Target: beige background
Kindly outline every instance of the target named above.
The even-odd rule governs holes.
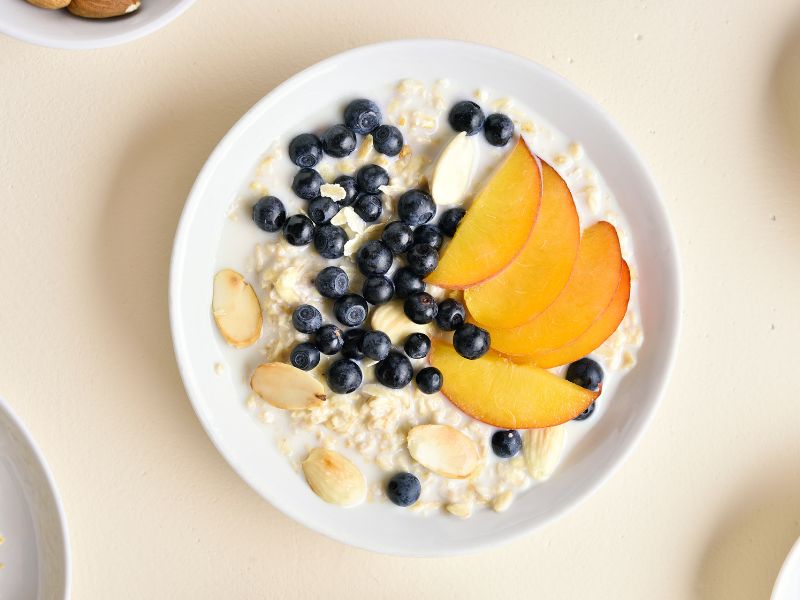
[[[797,341],[800,336],[800,88],[800,16],[797,0],[560,2],[522,1],[285,2],[200,0],[182,18],[152,36],[118,48],[87,52],[54,51],[0,37],[0,388],[40,442],[60,485],[72,534],[75,598],[492,598],[766,599],[784,555],[800,532],[800,409]],[[169,253],[179,213],[195,175],[220,137],[254,102],[287,76],[333,53],[369,42],[414,35],[472,39],[520,53],[562,74],[602,103],[644,155],[661,186],[680,241],[686,292],[684,330],[678,364],[664,404],[636,453],[601,491],[582,507],[535,536],[478,556],[436,560],[395,559],[348,548],[298,526],[272,508],[240,481],[208,441],[187,400],[172,356],[166,302]]]

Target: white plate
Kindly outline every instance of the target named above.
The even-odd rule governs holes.
[[[68,540],[63,510],[51,474],[29,434],[4,401],[0,400],[0,534],[5,538],[0,548],[0,599],[13,599],[62,600],[69,597],[70,564]]]
[[[95,20],[77,17],[70,14],[65,10],[49,10],[36,7],[23,0],[0,0],[0,32],[30,43],[56,48],[77,49],[88,49],[112,46],[131,41],[151,33],[164,26],[184,12],[195,0],[146,0],[135,13],[117,18]]]
[[[796,600],[800,599],[800,540],[799,538],[790,551],[780,571],[775,583],[771,596],[771,600]]]
[[[496,49],[456,41],[416,40],[385,43],[351,50],[321,62],[286,81],[255,105],[228,133],[205,164],[191,192],[179,224],[172,257],[170,289],[170,317],[177,360],[189,396],[200,419],[217,448],[246,482],[281,511],[311,528],[343,542],[376,551],[407,555],[442,555],[474,551],[519,537],[553,520],[598,488],[624,459],[643,432],[661,397],[675,356],[680,316],[681,292],[676,246],[661,199],[645,166],[621,132],[593,102],[566,81],[534,63]],[[547,484],[535,486],[520,496],[505,514],[481,511],[465,522],[445,515],[424,517],[384,504],[369,504],[346,510],[320,502],[274,447],[272,440],[243,407],[230,378],[214,375],[213,364],[222,359],[210,310],[214,261],[228,205],[237,194],[269,141],[284,134],[286,124],[299,123],[339,98],[348,99],[406,77],[432,80],[444,76],[470,89],[486,87],[519,99],[573,139],[580,140],[612,189],[631,226],[640,273],[641,317],[646,334],[636,368],[624,379],[602,417],[593,426],[570,459]]]

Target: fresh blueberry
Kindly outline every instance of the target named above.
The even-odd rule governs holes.
[[[410,248],[414,241],[413,231],[411,227],[401,221],[392,221],[385,226],[381,238],[390,249],[394,255],[398,255],[404,253]]]
[[[341,394],[351,393],[357,389],[361,384],[363,378],[361,370],[355,362],[346,358],[335,360],[329,367],[327,373],[327,381],[330,388],[335,392]]]
[[[317,251],[323,258],[330,259],[342,258],[344,251],[344,245],[349,240],[343,228],[326,223],[316,228],[314,235],[314,244]]]
[[[587,419],[592,416],[595,410],[596,406],[596,401],[594,401],[580,414],[572,420],[578,421],[582,421]]]
[[[463,208],[451,208],[443,213],[438,223],[440,230],[446,235],[450,237],[454,236],[459,225],[466,212]]]
[[[441,389],[443,382],[443,377],[440,370],[434,367],[425,367],[418,372],[415,379],[419,390],[426,394],[432,394],[437,392]]]
[[[477,134],[484,125],[484,114],[479,105],[472,101],[464,101],[456,102],[449,114],[449,122],[451,126],[455,131],[466,132],[469,136]]]
[[[408,267],[401,267],[394,272],[393,279],[395,287],[395,295],[399,298],[404,299],[415,293],[424,292],[425,288],[425,284],[422,280],[420,276],[415,273]]]
[[[322,177],[317,171],[312,168],[304,167],[299,170],[294,176],[292,184],[292,189],[296,195],[305,200],[312,200],[318,197],[320,193],[320,188],[324,181]]]
[[[378,361],[385,359],[388,355],[391,349],[392,344],[390,339],[386,333],[379,331],[367,331],[362,339],[361,346],[361,350],[366,357]]]
[[[374,305],[381,305],[391,300],[394,294],[394,285],[391,279],[383,275],[370,275],[365,280],[362,290],[362,294],[367,301]]]
[[[402,149],[403,145],[403,138],[402,134],[398,128],[391,125],[384,124],[379,126],[372,132],[374,148],[379,153],[392,157],[398,155]]]
[[[292,322],[295,329],[299,332],[309,334],[314,332],[322,326],[322,315],[318,309],[308,304],[299,305],[293,312],[292,317]]]
[[[370,133],[380,124],[382,116],[380,109],[376,103],[367,99],[357,99],[350,102],[345,109],[344,114],[344,120],[346,125],[353,131],[358,134],[364,135]]]
[[[318,292],[323,296],[327,298],[336,299],[342,296],[346,293],[349,286],[349,279],[345,271],[339,267],[332,266],[324,268],[315,279],[315,286]]]
[[[569,381],[591,391],[598,391],[603,383],[604,375],[603,370],[597,362],[589,358],[583,358],[569,365],[565,377]]]
[[[414,232],[413,236],[415,244],[426,244],[432,247],[436,250],[440,250],[443,244],[443,236],[441,231],[437,225],[429,224],[417,226]]]
[[[510,458],[518,454],[522,447],[522,439],[520,433],[516,430],[498,430],[491,436],[491,444],[494,454],[501,458]]]
[[[306,215],[298,214],[290,217],[285,221],[283,230],[285,238],[289,244],[296,246],[302,246],[310,244],[312,240],[314,232],[314,224]]]
[[[289,145],[289,156],[292,162],[300,167],[314,167],[322,157],[322,148],[320,140],[316,135],[309,133],[303,133],[292,139]]]
[[[428,222],[432,219],[436,212],[436,206],[431,196],[423,190],[413,189],[407,191],[399,198],[397,208],[398,215],[402,221],[412,226],[417,226]]]
[[[438,313],[436,317],[436,322],[439,328],[445,331],[453,331],[465,322],[466,315],[464,306],[457,300],[448,298],[444,300],[439,304]]]
[[[413,369],[410,360],[403,354],[394,350],[389,352],[388,356],[377,364],[375,370],[376,377],[380,383],[387,387],[395,389],[399,389],[407,385],[411,380],[413,376]]]
[[[335,183],[343,187],[346,193],[346,195],[344,199],[338,201],[341,207],[350,206],[355,199],[357,192],[356,182],[354,177],[347,175],[341,175],[334,180]]]
[[[336,215],[340,208],[336,202],[329,198],[320,196],[312,200],[308,206],[308,213],[310,217],[315,223],[320,224],[326,223]]]
[[[314,335],[314,344],[319,351],[327,355],[334,355],[342,349],[344,342],[342,330],[332,324],[326,324],[319,328]]]
[[[484,128],[484,134],[486,139],[491,145],[499,147],[505,146],[513,136],[514,130],[514,125],[512,121],[508,116],[499,113],[495,113],[488,116],[485,121]]]
[[[490,335],[487,331],[471,323],[465,323],[457,328],[453,337],[453,343],[454,347],[459,354],[464,357],[471,360],[476,359],[482,356],[489,350],[490,344]]]
[[[307,371],[316,367],[320,361],[320,351],[311,343],[304,342],[296,346],[292,351],[290,357],[290,363],[296,368]]]
[[[419,359],[426,357],[430,351],[431,345],[431,340],[425,333],[415,332],[408,336],[404,344],[404,350],[410,358]]]
[[[418,478],[413,474],[406,472],[395,474],[389,481],[386,488],[387,498],[396,505],[402,507],[407,507],[413,505],[419,498],[421,494],[421,484]]]
[[[332,157],[341,158],[345,157],[352,153],[356,146],[356,137],[353,131],[344,125],[339,124],[331,127],[321,136],[321,142],[324,152]]]
[[[408,266],[412,271],[422,277],[426,276],[434,271],[438,265],[439,258],[437,250],[428,244],[422,243],[416,243],[411,248],[406,255]]]
[[[356,181],[358,189],[362,192],[373,194],[379,193],[379,188],[389,184],[389,176],[386,170],[381,166],[373,164],[367,164],[360,168],[356,174]]]
[[[359,269],[364,275],[381,275],[387,272],[391,267],[393,260],[393,254],[387,245],[380,240],[371,240],[364,244],[358,251],[356,255],[356,262]]]
[[[358,328],[352,328],[345,331],[343,335],[344,339],[344,343],[341,352],[345,357],[356,360],[362,359],[365,356],[361,350],[361,342],[366,332],[365,330]]]
[[[426,324],[432,321],[436,316],[438,311],[438,307],[434,298],[429,294],[425,292],[420,292],[409,295],[404,302],[404,311],[407,317],[416,324]]]
[[[335,300],[334,307],[334,313],[338,321],[346,326],[353,327],[357,326],[363,323],[366,318],[368,310],[368,306],[366,300],[358,294],[347,294]]]
[[[255,224],[261,229],[268,232],[274,232],[280,230],[286,219],[286,212],[283,203],[277,198],[273,196],[264,196],[255,203],[252,210],[252,217]]]
[[[352,206],[357,215],[364,221],[370,223],[379,219],[383,210],[382,194],[375,194],[359,193],[356,198]]]

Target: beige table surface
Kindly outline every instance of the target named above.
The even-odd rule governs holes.
[[[74,556],[74,599],[311,598],[766,599],[779,567],[800,527],[800,83],[800,11],[797,0],[558,2],[524,1],[282,2],[201,0],[176,22],[144,39],[116,48],[89,52],[51,51],[0,36],[0,390],[29,426],[51,464],[67,508]],[[534,59],[568,78],[599,101],[621,125],[647,160],[660,184],[679,238],[686,288],[684,330],[677,367],[665,401],[636,453],[598,494],[560,521],[529,538],[481,555],[450,559],[397,559],[350,549],[297,525],[265,503],[238,478],[212,446],[191,410],[174,363],[167,318],[168,259],[179,213],[197,172],[221,136],[256,100],[292,73],[332,54],[363,43],[414,36],[463,38],[498,46]]]

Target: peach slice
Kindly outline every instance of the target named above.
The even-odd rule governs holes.
[[[622,276],[617,290],[610,304],[595,322],[590,326],[588,330],[572,342],[560,348],[532,357],[532,362],[543,368],[549,368],[570,363],[587,355],[596,349],[616,331],[627,311],[630,294],[630,271],[627,263],[623,261],[622,266]]]
[[[472,417],[499,428],[518,429],[549,427],[569,421],[581,413],[594,401],[599,393],[587,390],[534,365],[516,363],[492,350],[479,359],[473,361],[462,358],[449,343],[435,340],[430,356],[430,363],[442,372],[444,384],[441,391],[453,404]]]
[[[539,213],[531,235],[520,253],[501,273],[480,285],[465,290],[464,297],[469,311],[476,320],[488,327],[512,328],[529,321],[554,301],[569,280],[578,252],[580,240],[580,225],[572,195],[566,183],[556,171],[544,161],[540,161],[542,170],[543,192]]]
[[[536,356],[561,347],[575,340],[586,331],[609,305],[619,285],[622,267],[621,250],[616,230],[609,222],[601,221],[584,231],[575,264],[568,283],[553,303],[531,321],[512,329],[489,328],[493,349],[505,354],[523,356]]]
[[[426,278],[427,283],[450,289],[461,289],[472,286],[491,278],[511,263],[528,240],[537,217],[542,193],[542,177],[538,162],[521,137],[515,148],[474,200],[462,221],[454,237],[444,250],[437,269]]]

